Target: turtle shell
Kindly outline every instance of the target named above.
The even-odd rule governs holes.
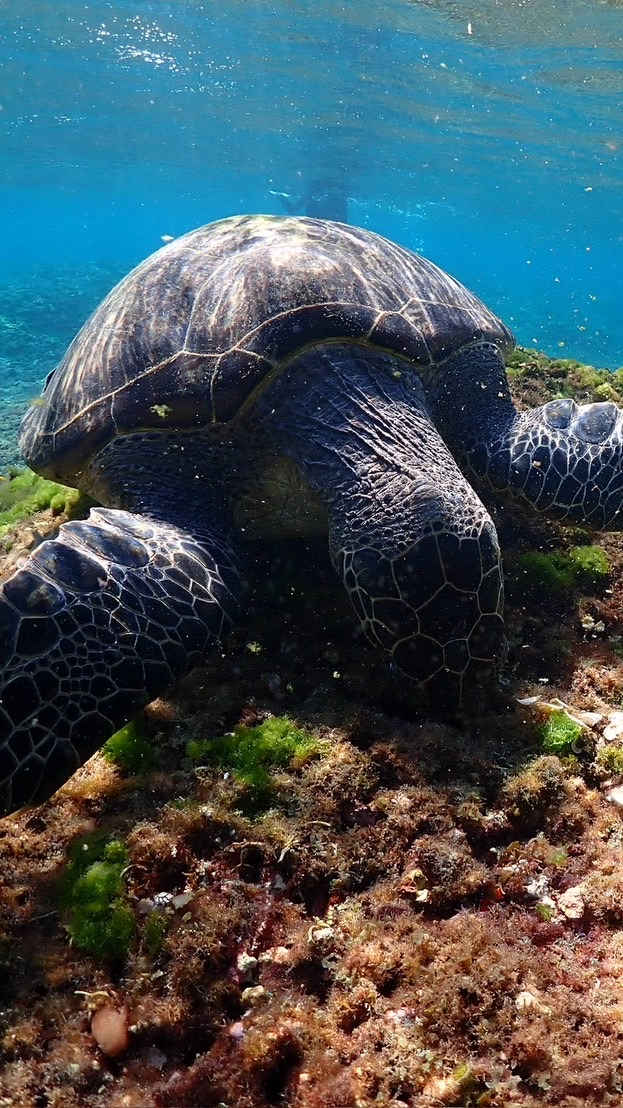
[[[28,463],[41,473],[78,486],[83,468],[112,437],[142,429],[200,428],[231,422],[281,366],[311,344],[336,340],[359,342],[392,351],[419,364],[421,372],[467,344],[485,339],[504,349],[514,344],[512,334],[475,296],[431,262],[370,231],[311,218],[248,216],[228,219],[202,227],[170,243],[145,260],[114,288],[75,337],[61,363],[48,378],[41,400],[28,410],[22,426],[20,446]]]

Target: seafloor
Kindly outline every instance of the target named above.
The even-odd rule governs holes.
[[[248,612],[223,651],[143,714],[142,726],[105,757],[97,756],[45,805],[0,823],[0,1105],[24,1108],[209,1108],[405,1108],[418,1105],[621,1105],[623,1094],[623,540],[561,527],[487,496],[501,536],[507,578],[509,655],[502,677],[453,717],[397,703],[380,659],[355,631],[349,605],[321,547],[253,550]],[[571,392],[585,399],[622,398],[620,377],[518,351],[511,371],[516,398],[523,405]],[[6,560],[60,519],[49,510],[4,537]],[[236,738],[211,760],[201,741],[236,729]],[[240,752],[251,727],[263,760]],[[287,716],[314,741],[273,722]],[[584,549],[595,541],[608,560]]]

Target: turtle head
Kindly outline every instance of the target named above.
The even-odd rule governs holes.
[[[423,386],[411,364],[362,345],[339,343],[307,350],[274,380],[255,410],[261,414],[262,433],[273,443],[280,435],[284,452],[298,465],[306,482],[326,506],[331,559],[344,585],[366,636],[385,653],[394,671],[400,672],[417,689],[447,702],[462,698],[463,686],[482,669],[490,671],[503,653],[503,584],[500,552],[493,520],[457,465],[432,420]]]
[[[503,585],[499,550],[494,527],[488,516],[484,516],[478,529],[458,534],[438,523],[434,524],[406,549],[391,558],[381,551],[370,547],[341,552],[336,562],[366,636],[388,654],[393,674],[426,695],[447,702],[461,700],[466,677],[472,683],[495,669],[505,651],[503,615]]]

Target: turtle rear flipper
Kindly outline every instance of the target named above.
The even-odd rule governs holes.
[[[220,540],[198,539],[179,527],[122,510],[92,509],[89,520],[64,524],[56,539],[43,542],[0,588],[0,814],[37,802],[49,796],[122,725],[134,716],[138,710],[201,662],[210,644],[225,635],[238,612],[242,584],[234,555]]]

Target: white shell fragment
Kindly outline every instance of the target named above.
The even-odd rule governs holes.
[[[584,729],[591,729],[600,723],[603,719],[602,713],[575,708],[567,704],[558,697],[554,697],[547,701],[543,700],[537,695],[524,698],[516,698],[517,703],[523,706],[538,706],[539,710],[545,714],[550,714],[562,712],[570,719]],[[613,713],[623,715],[623,713]]]
[[[614,711],[609,715],[607,724],[603,732],[603,738],[608,742],[612,742],[618,738],[623,734],[623,711]]]
[[[522,990],[515,999],[515,1006],[518,1011],[528,1012],[532,1012],[536,1014],[547,1015],[551,1014],[551,1009],[541,1001],[539,997],[536,993],[529,990]]]
[[[606,799],[612,803],[620,807],[623,807],[623,787],[619,786],[612,789],[606,794]]]

